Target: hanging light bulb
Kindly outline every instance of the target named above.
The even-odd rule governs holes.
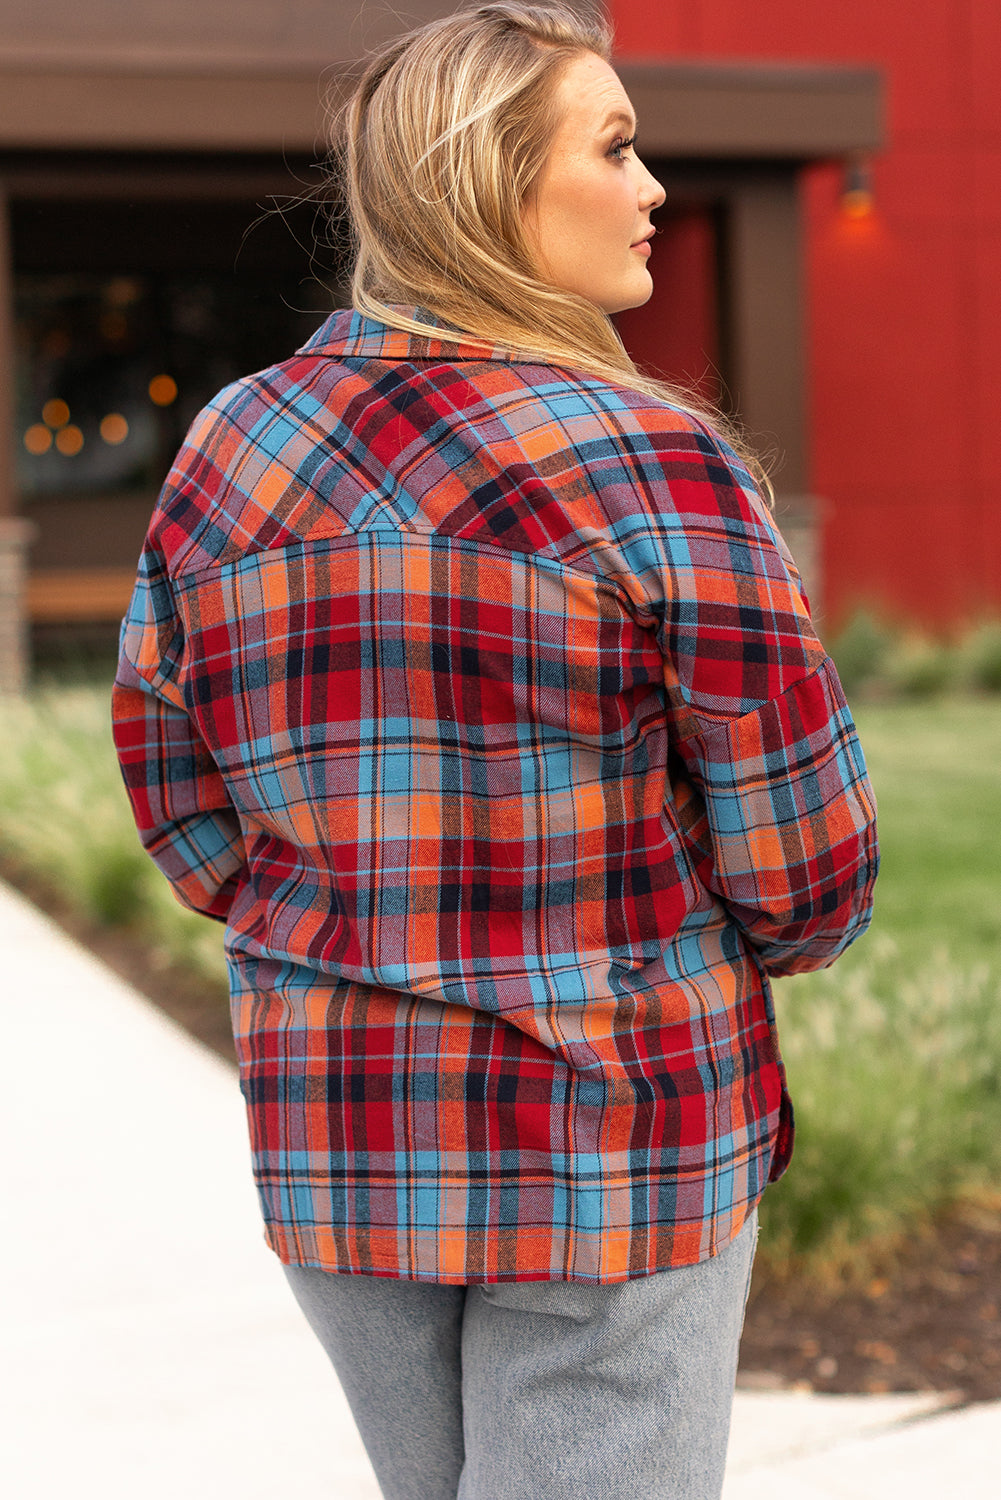
[[[870,217],[875,211],[871,164],[865,157],[855,157],[850,160],[846,168],[840,202],[841,212],[848,218],[858,220]]]

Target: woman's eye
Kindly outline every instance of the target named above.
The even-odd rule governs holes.
[[[635,145],[636,135],[628,139],[619,139],[614,142],[609,150],[609,154],[620,161],[624,152]]]

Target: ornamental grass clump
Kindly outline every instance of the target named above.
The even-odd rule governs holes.
[[[0,735],[4,748],[0,787],[0,852],[11,871],[21,872],[86,924],[141,933],[149,945],[151,963],[179,962],[209,981],[225,979],[220,928],[181,908],[139,843],[113,751],[108,713],[108,685],[52,684],[23,699],[0,698]]]
[[[985,963],[966,967],[959,956],[942,949],[925,966],[913,971],[896,941],[876,937],[862,962],[782,982],[777,988],[780,1035],[797,1116],[797,1139],[793,1170],[764,1196],[760,1252],[766,1269],[776,1275],[806,1274],[821,1279],[866,1277],[877,1262],[945,1206],[963,1197],[995,1191],[1001,1171],[1001,975]]]

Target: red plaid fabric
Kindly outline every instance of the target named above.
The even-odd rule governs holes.
[[[618,1280],[709,1257],[728,1243],[789,1155],[792,1131],[766,976],[827,965],[867,925],[876,866],[873,801],[856,735],[833,669],[812,629],[789,557],[739,460],[708,429],[667,405],[568,370],[529,365],[430,324],[425,340],[340,312],[290,361],[229,387],[196,419],[155,510],[123,639],[114,711],[117,746],[142,839],[185,903],[226,921],[236,1041],[269,1242],[284,1260],[334,1270],[457,1283],[514,1279]]]

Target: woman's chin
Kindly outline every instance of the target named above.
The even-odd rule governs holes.
[[[649,272],[644,270],[641,281],[638,277],[628,290],[624,289],[613,305],[605,305],[604,309],[609,315],[640,307],[647,303],[652,295],[654,288],[653,280]]]

